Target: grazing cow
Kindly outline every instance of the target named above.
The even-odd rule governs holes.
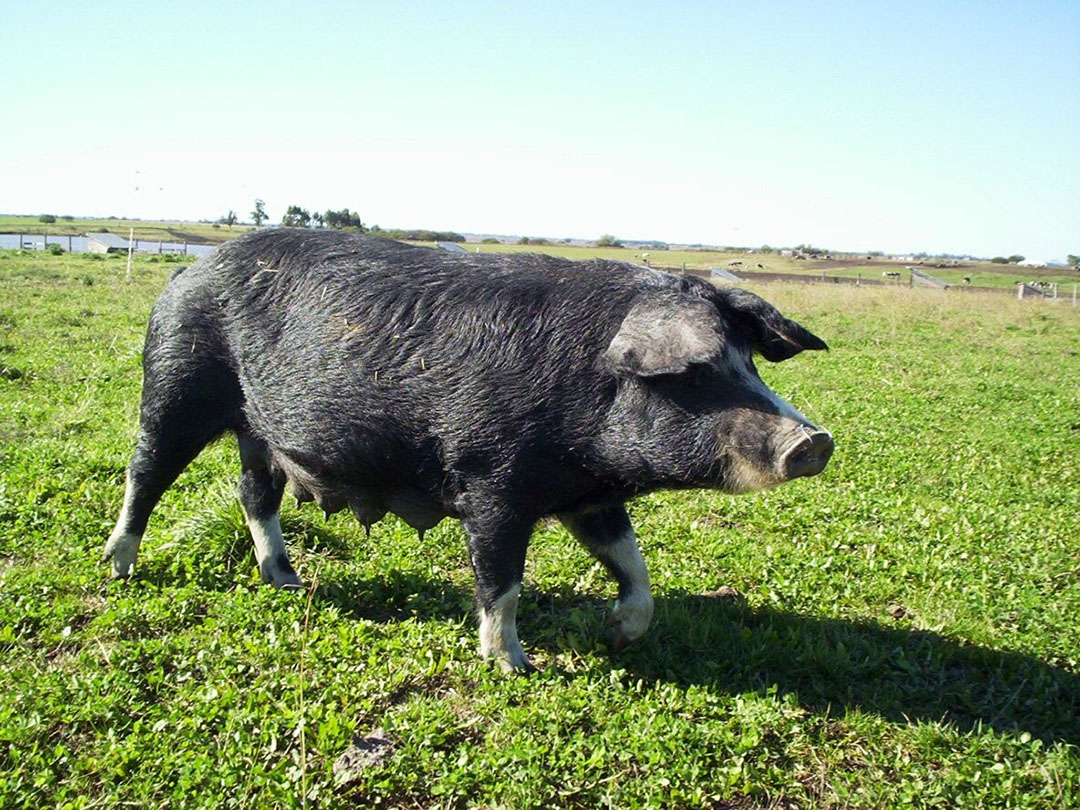
[[[365,236],[296,229],[275,229],[242,236],[173,276],[152,311],[146,340],[140,426],[121,513],[103,553],[116,576],[130,575],[151,510],[182,469],[215,437],[231,431],[238,439],[242,472],[237,488],[264,581],[280,587],[301,587],[286,551],[277,512],[286,484],[302,500],[315,499],[328,513],[347,507],[368,527],[391,511],[422,533],[448,515],[463,522],[476,580],[481,653],[513,671],[531,667],[517,636],[515,618],[529,536],[538,519],[553,514],[612,572],[620,591],[613,615],[617,645],[643,635],[654,611],[649,578],[623,503],[636,495],[662,488],[706,487],[745,493],[821,472],[833,451],[833,439],[762,383],[751,355],[778,362],[826,344],[750,292],[623,263],[570,261],[541,255],[452,254]]]

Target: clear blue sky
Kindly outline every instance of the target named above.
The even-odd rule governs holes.
[[[314,209],[350,207],[368,224],[561,237],[615,236],[738,245],[811,243],[836,249],[1008,254],[1055,260],[1080,251],[1080,2],[679,2],[117,3],[20,3],[4,0],[0,24],[0,212],[214,219],[232,208],[246,219],[257,196],[276,220],[290,203]]]

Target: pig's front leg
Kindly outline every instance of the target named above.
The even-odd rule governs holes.
[[[496,661],[504,671],[526,673],[534,670],[519,641],[516,626],[516,613],[524,570],[525,557],[532,526],[515,521],[501,520],[492,515],[478,518],[467,518],[463,522],[468,537],[470,556],[476,580],[476,589],[480,620],[480,650],[482,657]]]
[[[611,573],[618,583],[619,595],[611,618],[615,628],[615,650],[642,636],[650,623],[655,603],[651,594],[649,576],[625,507],[621,505],[587,508],[577,512],[559,514],[560,519],[569,530]]]

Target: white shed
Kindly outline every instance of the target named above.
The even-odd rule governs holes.
[[[127,251],[129,246],[129,241],[115,234],[105,232],[87,233],[88,245],[88,251],[92,253],[111,253]]]

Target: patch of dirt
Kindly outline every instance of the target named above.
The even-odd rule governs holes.
[[[395,749],[392,742],[382,729],[376,729],[367,736],[355,736],[350,745],[334,762],[333,769],[336,785],[345,785],[360,778],[365,770],[380,764],[393,755]]]

